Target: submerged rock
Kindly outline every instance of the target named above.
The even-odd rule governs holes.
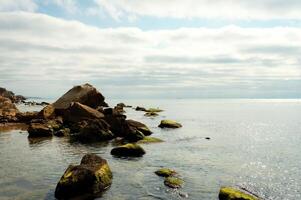
[[[140,157],[144,155],[145,153],[144,149],[140,146],[138,144],[130,143],[129,144],[123,145],[112,149],[111,154],[115,156],[124,157]]]
[[[109,166],[106,160],[94,154],[86,154],[82,159],[80,165],[75,165],[77,166],[70,165],[67,169],[57,185],[55,191],[55,197],[58,199],[70,199],[74,198],[81,199],[93,199],[98,196],[104,191],[111,185],[113,176]]]
[[[164,184],[169,187],[172,188],[179,188],[183,186],[181,185],[185,182],[179,178],[170,176],[168,177],[166,177],[164,181]]]
[[[159,126],[161,128],[179,128],[183,126],[179,123],[173,120],[162,120]]]
[[[28,130],[29,136],[27,137],[49,137],[53,135],[53,129],[48,126],[47,124],[37,123],[31,123],[29,126],[27,132]]]
[[[98,106],[102,106],[106,107],[109,105],[103,100],[105,100],[104,96],[95,88],[92,85],[88,84],[83,84],[85,85],[76,86],[71,89],[61,97],[54,103],[52,104],[56,110],[65,109],[67,109],[73,101],[74,102],[78,102],[82,104],[86,105],[92,108],[97,108]]]
[[[230,187],[222,187],[220,190],[219,195],[219,199],[222,200],[259,200],[259,198],[251,194],[246,191],[242,191],[242,190]]]
[[[141,132],[146,136],[148,136],[152,134],[152,131],[144,124],[140,122],[133,120],[126,120],[126,121],[129,126],[131,130],[137,130]]]
[[[145,112],[154,113],[160,112],[164,111],[158,108],[150,108],[144,111],[147,111]]]
[[[167,177],[172,176],[178,173],[175,172],[177,171],[167,168],[162,168],[160,169],[156,171],[155,170],[155,174],[159,175],[157,176]]]
[[[146,112],[144,115],[144,116],[149,117],[155,117],[159,115],[157,112]]]
[[[19,111],[15,105],[9,98],[4,97],[0,96],[0,122],[13,122],[17,120],[16,116]]]
[[[143,139],[138,141],[137,143],[140,144],[157,143],[159,143],[164,142],[164,141],[160,139],[155,137],[145,136]]]

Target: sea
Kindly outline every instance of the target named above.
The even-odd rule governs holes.
[[[29,138],[26,130],[20,126],[20,130],[0,129],[0,200],[54,200],[54,193],[56,185],[69,164],[78,164],[85,153],[94,153],[107,160],[113,173],[113,182],[111,186],[99,199],[110,200],[167,200],[180,199],[203,200],[217,200],[220,188],[224,186],[231,186],[245,188],[263,199],[274,200],[301,200],[301,99],[137,99],[115,99],[107,101],[111,107],[121,102],[134,107],[138,106],[160,108],[164,110],[156,117],[151,118],[144,116],[144,112],[136,111],[132,108],[125,108],[127,117],[144,123],[153,131],[153,136],[165,141],[161,143],[141,144],[147,153],[142,158],[117,158],[110,155],[110,150],[116,146],[116,142],[112,141],[87,144],[71,141],[67,138],[46,138],[33,140]],[[164,179],[158,176],[154,172],[163,167],[174,169],[184,181],[183,187],[177,190],[171,189],[164,185]],[[184,127],[177,129],[162,129],[157,127],[162,119],[171,119],[180,122]],[[32,106],[18,105],[21,111],[40,110],[42,106]]]

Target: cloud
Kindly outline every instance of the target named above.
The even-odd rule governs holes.
[[[301,1],[297,0],[289,0],[285,1],[281,0],[216,0],[172,0],[106,0],[94,0],[98,6],[105,10],[111,17],[117,20],[130,16],[148,16],[161,18],[165,17],[172,18],[182,18],[189,19],[194,18],[215,19],[246,20],[255,19],[259,20],[280,19],[300,19],[301,17],[299,13],[301,8]]]
[[[301,44],[295,41],[301,41],[301,28],[242,28],[234,26],[228,26],[220,28],[181,28],[174,30],[162,30],[144,31],[138,28],[108,28],[104,29],[86,25],[76,21],[69,21],[35,13],[18,12],[0,13],[0,84],[14,85],[25,86],[24,82],[31,83],[55,83],[56,89],[58,84],[63,88],[77,83],[88,82],[94,83],[110,92],[115,91],[133,93],[151,91],[148,95],[156,93],[167,96],[166,90],[173,91],[168,94],[180,95],[176,91],[183,92],[180,94],[201,94],[203,90],[208,94],[223,94],[227,91],[234,91],[238,94],[256,89],[264,94],[268,87],[270,92],[278,89],[285,90],[285,94],[300,94],[296,89],[301,76],[300,53]]]
[[[29,12],[35,11],[38,7],[34,0],[1,0],[0,3],[0,11],[31,11]]]

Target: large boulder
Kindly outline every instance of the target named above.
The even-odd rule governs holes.
[[[0,122],[5,122],[16,121],[16,116],[19,112],[15,105],[13,104],[11,100],[5,97],[0,96]]]
[[[118,157],[140,157],[144,155],[145,153],[145,151],[140,145],[132,143],[130,143],[128,144],[113,148],[111,151],[111,154]]]
[[[126,120],[126,121],[128,124],[130,128],[130,129],[135,130],[137,130],[141,132],[146,136],[148,136],[152,134],[152,131],[144,124],[140,122],[133,120]]]
[[[69,107],[62,112],[64,122],[79,122],[84,120],[95,119],[99,119],[104,117],[104,115],[100,112],[88,106],[82,104],[78,102],[72,102]]]
[[[222,200],[257,200],[261,199],[259,198],[254,195],[249,193],[250,192],[240,190],[240,189],[229,187],[222,187],[220,190],[219,195],[219,199]]]
[[[18,103],[26,100],[26,98],[24,96],[20,95],[16,95],[11,91],[9,91],[4,88],[1,88],[0,86],[0,96],[10,99],[13,103]]]
[[[38,117],[44,119],[54,119],[56,117],[55,110],[54,106],[50,105],[48,105],[45,107],[39,112]]]
[[[104,106],[106,107],[109,105],[103,100],[105,100],[104,96],[95,88],[92,85],[88,84],[83,84],[85,85],[76,86],[74,87],[66,93],[55,102],[52,104],[56,110],[60,110],[68,108],[72,102],[78,102],[82,104],[86,105],[92,108],[96,108],[100,106]]]
[[[94,154],[86,154],[82,159],[80,165],[70,165],[67,169],[57,185],[55,191],[55,197],[58,199],[93,199],[98,196],[111,185],[112,181],[112,173],[108,164],[106,160]]]
[[[34,111],[32,112],[21,112],[17,113],[16,118],[17,116],[18,122],[24,123],[28,123],[35,119],[37,119],[39,114],[39,113]]]
[[[110,109],[105,109],[104,112],[105,115],[104,120],[110,125],[110,129],[113,134],[117,137],[124,137],[130,132],[130,128],[127,122],[126,121],[126,115],[121,114],[116,111],[116,110],[109,108]]]
[[[74,136],[79,140],[85,142],[95,142],[113,139],[114,137],[113,133],[110,131],[109,126],[104,120],[100,119],[92,119],[94,120],[90,120],[82,121],[77,123],[72,126],[72,130],[73,134],[75,132]]]
[[[179,128],[183,126],[179,123],[173,120],[162,120],[159,126],[161,128]]]

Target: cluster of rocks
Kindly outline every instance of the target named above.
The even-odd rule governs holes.
[[[12,103],[19,103],[26,100],[26,98],[24,96],[20,95],[16,95],[11,91],[7,90],[4,88],[0,87],[0,96],[10,99]]]
[[[156,171],[155,170],[155,174],[157,174],[157,175],[165,178],[164,180],[164,184],[169,187],[172,188],[180,188],[184,182],[183,180],[178,177],[178,173],[175,170],[167,168],[162,168]]]

